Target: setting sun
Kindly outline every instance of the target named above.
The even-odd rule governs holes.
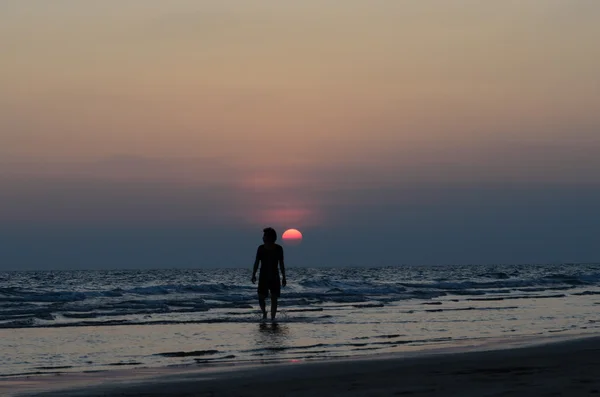
[[[291,245],[297,245],[301,243],[303,238],[302,234],[299,230],[295,229],[288,229],[283,233],[282,237],[285,243]]]

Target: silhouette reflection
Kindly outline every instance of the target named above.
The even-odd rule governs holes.
[[[289,328],[287,325],[283,325],[273,322],[275,323],[263,323],[259,324],[258,332],[256,336],[256,343],[259,348],[264,351],[263,355],[268,355],[277,354],[287,349],[288,348],[290,339],[289,334]]]

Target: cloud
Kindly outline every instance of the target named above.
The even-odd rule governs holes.
[[[165,159],[131,156],[114,156],[95,161],[50,162],[26,161],[3,162],[0,168],[0,221],[14,223],[95,224],[156,224],[257,225],[268,223],[281,227],[325,227],[387,208],[388,216],[393,216],[396,209],[432,205],[452,211],[447,203],[457,206],[473,197],[483,197],[494,202],[512,191],[514,203],[527,202],[526,194],[555,189],[559,192],[600,185],[600,161],[597,156],[600,146],[596,141],[577,143],[506,143],[494,145],[452,146],[434,151],[423,148],[421,153],[411,148],[396,153],[396,157],[384,156],[375,161],[285,162],[277,166],[270,164],[251,164],[216,158]],[[486,196],[488,192],[497,190],[495,198]],[[497,210],[490,206],[490,214]]]
[[[151,160],[107,159],[111,172],[95,170],[92,177],[52,173],[34,178],[29,174],[19,176],[15,169],[10,180],[5,174],[0,180],[0,237],[4,248],[0,254],[0,265],[5,268],[110,267],[197,267],[242,266],[250,261],[262,227],[271,222],[280,230],[287,226],[298,226],[305,236],[302,246],[289,251],[290,266],[393,265],[405,263],[414,264],[589,261],[598,257],[596,236],[600,233],[600,183],[584,183],[517,181],[442,181],[400,182],[377,175],[377,169],[333,167],[316,171],[286,169],[288,177],[267,178],[252,192],[244,182],[247,174],[225,173],[199,183],[187,178],[169,180],[165,174],[150,180],[145,172],[162,162],[136,170],[138,166]],[[141,172],[144,178],[108,178],[118,171]],[[177,173],[176,162],[166,161],[173,172]]]

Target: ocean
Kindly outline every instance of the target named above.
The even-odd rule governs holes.
[[[0,376],[53,373],[99,371],[124,368],[261,363],[352,357],[381,353],[412,352],[436,347],[473,345],[527,338],[534,339],[554,335],[578,335],[600,333],[600,264],[566,264],[562,265],[414,266],[376,268],[291,268],[287,270],[288,286],[283,288],[277,323],[262,322],[254,285],[250,283],[251,269],[137,270],[0,272]]]

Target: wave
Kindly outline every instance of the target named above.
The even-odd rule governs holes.
[[[202,324],[225,323],[257,323],[258,317],[247,313],[242,317],[218,317],[190,320],[183,320],[177,319],[173,320],[165,319],[159,319],[155,320],[151,318],[143,319],[128,319],[87,321],[61,322],[41,322],[34,318],[29,318],[25,320],[17,320],[0,323],[0,329],[29,328],[59,328],[82,327],[95,327],[133,325],[163,325],[186,324]],[[330,319],[332,315],[323,315],[315,317],[301,316],[285,319],[287,323],[313,322],[325,319]],[[286,313],[282,311],[280,315]]]
[[[109,366],[128,366],[141,365],[144,363],[138,362],[119,362],[115,363],[111,363],[107,364]]]
[[[202,356],[218,354],[220,352],[217,350],[198,350],[200,351],[195,351],[185,352],[181,351],[177,352],[173,352],[159,353],[155,354],[157,355],[165,357],[181,357],[198,356]]]
[[[483,290],[495,288],[506,288],[510,289],[531,287],[562,285],[573,286],[589,285],[599,282],[598,278],[594,277],[580,277],[561,275],[550,275],[539,279],[504,279],[497,281],[453,281],[421,283],[417,282],[404,282],[399,284],[405,287],[421,289],[435,289],[451,291]]]
[[[235,311],[256,308],[256,286],[249,284],[247,271],[232,269],[206,272],[200,271],[152,271],[52,272],[0,273],[5,283],[0,289],[0,328],[10,328],[57,325],[68,326],[75,324],[119,324],[142,323],[169,315],[180,320],[209,317],[219,322],[224,314],[241,318]],[[338,304],[340,308],[366,310],[413,301],[425,304],[439,305],[437,298],[445,298],[451,302],[470,301],[501,301],[519,299],[563,298],[568,295],[585,296],[600,295],[600,265],[579,265],[575,266],[548,266],[516,267],[506,266],[472,267],[400,268],[360,269],[289,269],[290,285],[284,289],[280,306],[292,312],[321,311]],[[72,285],[72,289],[55,286]]]
[[[587,290],[585,291],[571,294],[574,295],[578,296],[591,295],[600,295],[600,291],[591,291]]]
[[[466,301],[499,301],[503,300],[524,299],[534,299],[557,298],[562,298],[566,296],[565,294],[555,294],[553,295],[532,295],[510,296],[501,297],[479,298],[467,298]]]
[[[151,315],[137,316],[114,313],[109,314],[99,313],[63,314],[63,316],[71,321],[63,322],[49,321],[49,318],[35,317],[22,318],[9,321],[0,322],[0,329],[31,328],[46,328],[87,327],[91,326],[98,327],[133,325],[207,324],[226,323],[256,323],[260,317],[257,313],[239,312],[224,312],[222,316],[194,319],[185,319],[155,318]],[[279,317],[287,323],[312,323],[332,320],[333,316],[324,312],[332,310],[342,310],[378,308],[385,307],[384,305],[372,304],[374,305],[348,305],[325,308],[288,309],[282,308]],[[493,311],[518,309],[520,306],[490,306],[480,307],[470,306],[458,308],[454,307],[399,311],[398,314],[433,313],[464,311]],[[398,323],[418,323],[416,320],[405,320]],[[123,318],[113,319],[106,319],[112,316],[120,316]],[[312,316],[303,313],[325,313]],[[291,317],[288,313],[295,313],[299,314]],[[548,298],[553,296],[544,296]]]
[[[317,348],[326,350],[320,350],[317,352],[327,352],[331,349],[350,347],[381,346],[389,346],[391,347],[399,345],[416,344],[424,344],[446,342],[453,340],[453,337],[444,337],[420,339],[396,339],[402,335],[395,336],[391,336],[385,341],[358,342],[336,343],[320,343],[308,345],[271,346],[244,350],[241,350],[242,353],[253,353],[259,356],[262,352],[269,351],[275,351],[279,352],[288,351],[294,352],[297,351],[308,351],[311,353],[316,353],[313,349]]]

